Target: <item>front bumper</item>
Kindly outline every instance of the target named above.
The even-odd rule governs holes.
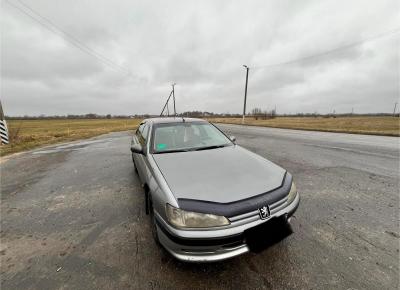
[[[298,208],[300,201],[300,197],[297,192],[295,199],[291,203],[284,207],[280,206],[276,212],[271,212],[271,216],[267,219],[261,220],[260,218],[256,219],[252,218],[246,223],[240,222],[232,223],[233,226],[215,229],[195,229],[191,230],[187,229],[183,230],[174,228],[165,221],[160,216],[156,214],[157,218],[157,229],[159,240],[166,250],[177,259],[189,262],[213,262],[228,259],[240,255],[249,251],[244,234],[244,231],[266,222],[272,218],[284,217],[288,219]]]

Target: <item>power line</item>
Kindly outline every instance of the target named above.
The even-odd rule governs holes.
[[[261,69],[280,66],[285,65],[292,64],[297,62],[304,61],[323,56],[331,54],[339,51],[348,49],[352,47],[360,45],[366,42],[368,42],[384,37],[394,34],[396,34],[400,32],[400,28],[396,28],[396,29],[388,31],[362,40],[341,46],[334,48],[330,50],[311,55],[299,58],[277,63],[270,64],[258,66],[251,66],[252,69]]]
[[[17,1],[32,13],[29,13],[24,9],[16,5],[8,0],[6,0],[7,3],[26,15],[50,31],[56,34],[61,37],[70,44],[76,47],[82,51],[92,56],[104,64],[129,76],[131,73],[128,69],[121,66],[99,53],[89,47],[81,41],[66,31],[61,28],[53,22],[47,18],[43,16],[32,8],[26,4],[19,0]],[[30,14],[33,13],[34,15]]]

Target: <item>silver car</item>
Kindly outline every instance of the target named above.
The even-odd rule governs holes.
[[[264,158],[237,145],[234,137],[228,137],[214,125],[200,119],[173,117],[175,118],[154,118],[143,120],[132,139],[131,149],[133,162],[145,191],[146,212],[151,217],[153,237],[170,253],[179,260],[197,262],[209,262],[227,259],[251,251],[258,251],[281,240],[291,233],[290,218],[298,207],[300,198],[289,172]]]

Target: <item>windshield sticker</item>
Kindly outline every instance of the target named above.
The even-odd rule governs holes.
[[[168,144],[161,143],[159,144],[157,144],[157,150],[162,150],[166,149],[167,145]]]

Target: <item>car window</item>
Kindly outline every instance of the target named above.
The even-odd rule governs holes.
[[[143,126],[140,126],[137,132],[137,138],[140,144],[144,147],[146,145],[147,141],[148,132],[149,126],[148,124],[143,124]]]
[[[186,151],[218,146],[225,146],[232,145],[232,142],[221,132],[211,124],[204,122],[191,122],[185,123],[182,122],[178,123],[168,123],[155,125],[154,130],[154,135],[152,147],[153,153],[158,153],[171,151],[184,150]]]
[[[144,143],[146,143],[148,135],[149,125],[147,124],[145,124],[141,133]]]
[[[143,128],[145,124],[144,123],[140,125],[136,131],[136,136],[139,138],[140,135],[143,130]]]

